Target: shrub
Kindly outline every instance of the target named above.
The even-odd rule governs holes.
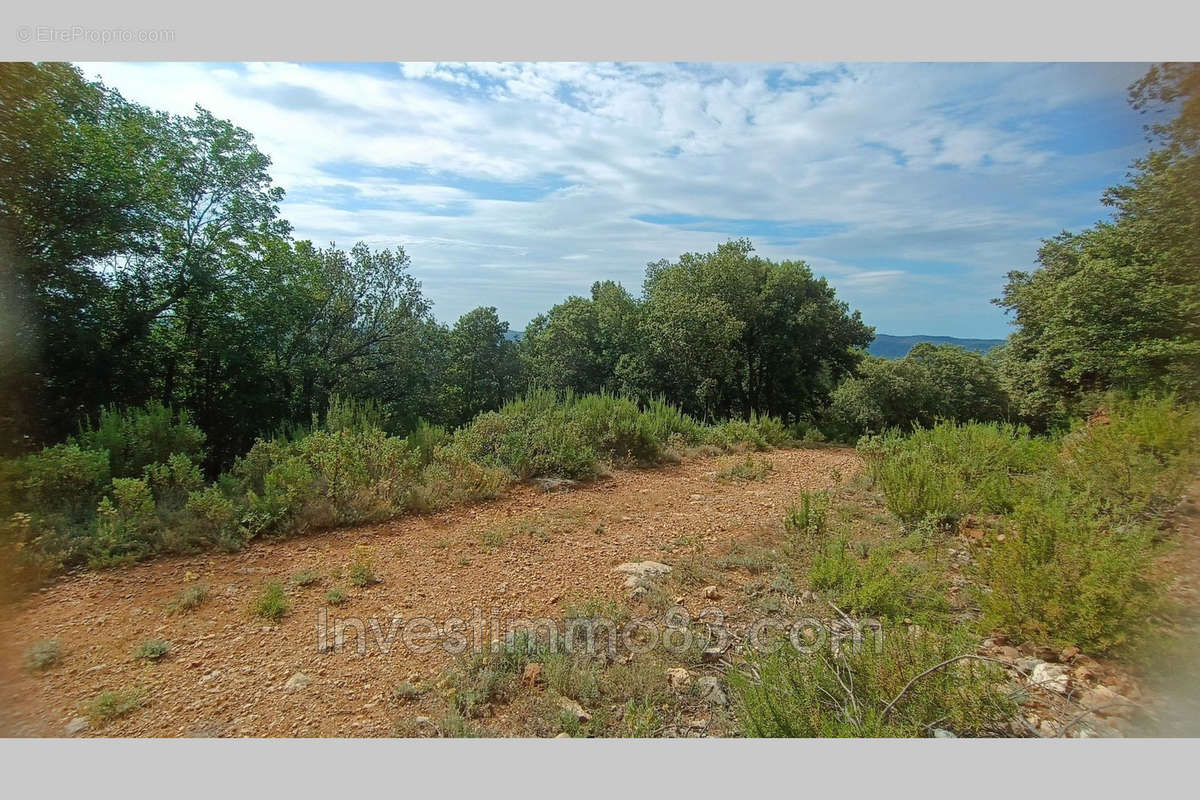
[[[818,539],[825,534],[827,526],[827,516],[829,505],[829,494],[823,491],[818,492],[802,490],[800,504],[789,508],[785,520],[785,528],[790,536],[810,541]]]
[[[158,518],[151,490],[143,478],[114,478],[112,482],[113,501],[103,497],[98,507],[94,535],[91,541],[90,564],[95,567],[106,566],[137,560],[153,553],[158,548]]]
[[[143,478],[152,490],[156,505],[161,508],[170,509],[182,508],[191,493],[203,487],[204,481],[199,467],[191,461],[186,454],[172,454],[166,463],[157,463],[149,465],[144,469]]]
[[[134,650],[133,658],[141,660],[155,661],[161,658],[170,652],[171,647],[170,643],[160,639],[151,639],[143,642]]]
[[[185,588],[181,593],[179,598],[168,605],[168,613],[180,613],[193,610],[200,607],[209,598],[209,593],[207,587],[200,585]]]
[[[308,586],[316,582],[319,578],[318,574],[315,570],[307,569],[295,573],[292,577],[292,582],[295,586],[302,587]]]
[[[184,507],[185,513],[179,523],[186,545],[206,545],[229,551],[241,549],[249,534],[240,522],[234,502],[223,494],[216,486],[189,493]]]
[[[326,592],[326,602],[334,606],[340,606],[345,602],[346,596],[345,591],[338,587],[333,587]]]
[[[279,621],[288,613],[289,605],[283,585],[277,581],[270,581],[263,586],[251,609],[256,616],[273,621]]]
[[[879,546],[870,549],[864,554],[861,549],[856,552],[843,537],[830,542],[815,553],[809,577],[814,589],[827,591],[841,610],[847,613],[896,619],[907,617],[929,617],[947,611],[949,607],[944,588],[931,572],[915,564],[896,563],[890,548]]]
[[[748,453],[742,459],[734,461],[718,472],[719,476],[726,479],[735,479],[749,481],[757,481],[764,480],[773,469],[771,462],[765,459]]]
[[[40,640],[33,643],[26,652],[25,661],[27,667],[33,670],[45,670],[57,663],[61,656],[61,650],[58,640]]]
[[[1060,644],[1074,644],[1096,653],[1117,649],[1137,641],[1142,634],[1160,596],[1161,586],[1147,577],[1152,554],[1152,536],[1141,528],[1113,529],[1096,516],[1079,513],[1067,496],[1031,497],[1016,510],[1004,540],[996,543],[982,566],[986,587],[980,598],[986,626],[1003,629],[1012,635]]]
[[[74,519],[90,516],[109,485],[110,473],[107,453],[102,450],[85,449],[75,444],[62,444],[4,463],[0,480],[0,501],[5,511],[35,512],[39,514],[60,513]]]
[[[95,723],[101,724],[127,715],[141,706],[145,700],[145,692],[139,688],[125,688],[117,691],[105,691],[84,706],[84,713]]]
[[[354,549],[353,559],[348,571],[349,580],[352,585],[358,587],[364,587],[378,581],[373,569],[371,548],[359,546]]]
[[[102,410],[94,427],[89,424],[81,428],[74,440],[84,449],[107,451],[113,477],[140,477],[147,466],[167,463],[173,454],[185,456],[190,462],[199,463],[203,461],[205,434],[191,422],[189,414],[185,411],[175,412],[155,400],[140,408],[121,408],[110,406]]]
[[[876,469],[876,476],[884,492],[888,509],[905,524],[912,525],[926,519],[942,522],[953,522],[965,511],[960,495],[963,483],[955,472],[920,453],[903,451],[883,460]]]
[[[879,653],[866,635],[861,647],[842,646],[837,656],[825,649],[807,655],[784,643],[770,654],[756,652],[749,654],[749,675],[734,669],[727,674],[743,734],[750,737],[914,737],[930,735],[934,727],[946,728],[961,736],[1004,735],[1016,705],[1002,691],[1004,675],[996,666],[968,659],[938,666],[947,660],[973,652],[977,644],[969,634],[948,635],[929,632],[915,635],[900,633],[885,637]]]

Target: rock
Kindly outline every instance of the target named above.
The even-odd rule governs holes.
[[[221,670],[214,670],[204,675],[199,679],[199,683],[203,684],[209,682],[213,680],[221,675]]]
[[[645,586],[634,586],[629,595],[631,600],[637,601],[643,599],[648,592]]]
[[[1104,685],[1100,685],[1083,692],[1079,699],[1082,706],[1100,716],[1107,717],[1128,717],[1134,712],[1134,706],[1131,701]]]
[[[296,672],[288,679],[284,685],[284,690],[290,692],[305,688],[312,682],[310,677],[301,672]]]
[[[432,725],[431,719],[427,716],[417,716],[415,719],[415,724],[419,726],[426,725]]]
[[[1033,657],[1022,657],[1015,660],[1015,666],[1026,676],[1030,676],[1037,667],[1045,662]]]
[[[1086,682],[1095,680],[1098,676],[1098,672],[1093,662],[1089,661],[1081,663],[1077,657],[1073,672],[1073,674],[1076,680]]]
[[[555,739],[568,738],[568,739],[573,738],[567,732],[561,732],[554,737]]]
[[[66,735],[73,736],[86,730],[91,726],[87,717],[80,716],[72,719],[66,726]]]
[[[1033,669],[1030,680],[1031,683],[1062,694],[1066,694],[1070,684],[1070,677],[1068,669],[1061,665],[1042,662]]]
[[[1015,662],[1020,659],[1020,652],[1017,648],[1007,645],[1003,645],[998,647],[997,646],[995,653],[998,658]]]
[[[703,496],[700,494],[690,494],[689,499],[693,501],[698,501],[703,500]]]
[[[725,693],[721,687],[719,679],[714,676],[703,676],[697,680],[696,685],[698,691],[701,698],[711,704],[723,706],[728,704],[728,699]]]
[[[933,731],[933,738],[945,739],[958,738],[952,731],[941,728],[935,728]]]
[[[716,600],[720,598],[720,594],[717,585],[711,585],[703,588],[703,596],[707,599],[712,600]]]
[[[565,697],[561,697],[558,702],[558,707],[572,715],[580,722],[588,722],[591,718],[590,714],[577,702]]]
[[[541,681],[542,666],[540,663],[532,662],[525,665],[522,678],[524,684],[531,687],[536,685]]]
[[[1067,663],[1071,662],[1080,655],[1081,649],[1076,646],[1072,645],[1062,649],[1062,650],[1059,654],[1058,660],[1063,663]]]
[[[642,561],[640,562],[628,562],[618,565],[613,571],[628,576],[624,584],[628,588],[634,588],[640,584],[668,574],[672,571],[672,567],[653,561]]]
[[[538,478],[533,481],[543,492],[550,492],[570,489],[575,486],[577,482],[569,479],[555,478]]]
[[[672,668],[665,671],[670,685],[673,689],[685,689],[691,683],[692,677],[690,672],[684,668]]]

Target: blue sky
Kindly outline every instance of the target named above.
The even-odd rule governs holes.
[[[881,333],[1003,337],[1010,330],[1006,317],[988,301],[1000,293],[1007,270],[1032,268],[1039,239],[1107,217],[1099,197],[1146,148],[1139,117],[1125,102],[1126,87],[1146,70],[1142,64],[553,64],[289,64],[88,63],[79,66],[134,100],[175,113],[189,113],[197,103],[249,130],[273,161],[272,174],[288,194],[282,209],[300,237],[347,247],[357,242],[404,247],[439,319],[450,322],[477,305],[494,305],[515,329],[570,294],[586,294],[593,280],[616,279],[638,293],[646,263],[692,251],[708,251],[727,238],[745,236],[768,258],[803,258]]]

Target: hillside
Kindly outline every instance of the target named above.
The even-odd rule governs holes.
[[[955,345],[966,349],[984,353],[1005,342],[1001,339],[973,339],[944,336],[929,336],[919,335],[899,336],[884,334],[877,334],[874,340],[868,347],[868,352],[872,355],[892,359],[903,358],[914,345],[924,342]]]

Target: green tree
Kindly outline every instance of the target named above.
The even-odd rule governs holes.
[[[500,320],[495,307],[478,307],[459,318],[449,335],[449,350],[446,410],[455,423],[466,422],[481,411],[495,410],[517,393],[520,369],[515,344],[507,338],[508,324]]]
[[[1077,234],[1065,233],[1043,243],[1038,255],[1039,268],[1031,272],[1012,271],[998,304],[1013,314],[1017,327],[1003,356],[1003,378],[1020,412],[1031,419],[1068,409],[1087,393],[1112,387],[1172,390],[1190,398],[1200,394],[1200,153],[1197,148],[1200,126],[1200,65],[1167,64],[1154,67],[1131,88],[1131,101],[1138,110],[1178,111],[1171,121],[1148,127],[1150,138],[1159,145],[1146,157],[1135,162],[1129,183],[1109,189],[1104,200],[1115,209],[1114,218]]]

